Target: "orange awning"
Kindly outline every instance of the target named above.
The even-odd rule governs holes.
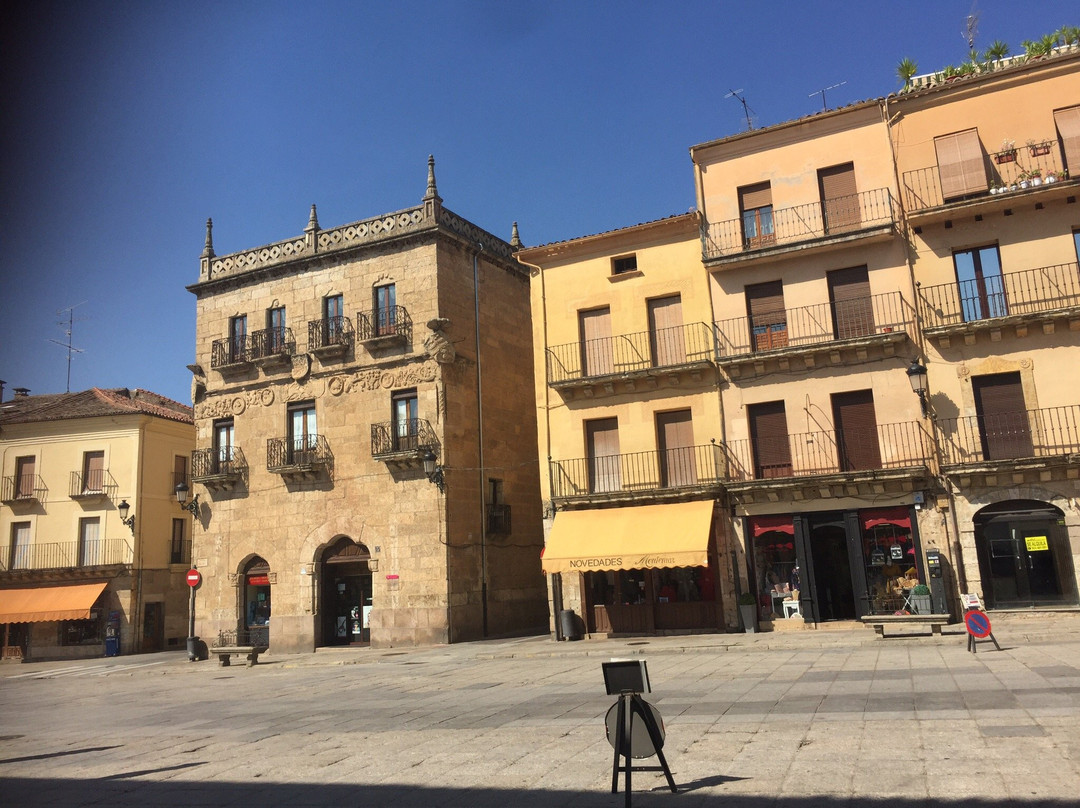
[[[708,500],[672,504],[566,511],[557,512],[542,558],[542,566],[545,573],[701,566],[707,566],[714,502]]]
[[[0,624],[9,623],[40,622],[67,620],[89,619],[92,607],[108,584],[102,583],[67,585],[48,585],[11,589],[0,589]]]

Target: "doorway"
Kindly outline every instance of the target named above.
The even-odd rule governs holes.
[[[339,537],[327,549],[322,558],[322,582],[320,596],[322,605],[321,642],[322,646],[366,645],[370,644],[370,618],[373,602],[372,574],[369,548],[346,537]]]
[[[153,652],[162,651],[164,644],[164,602],[146,602],[144,606],[144,613],[142,647],[142,652]]]
[[[853,620],[857,617],[848,546],[847,533],[842,513],[822,515],[809,521],[809,540],[814,581],[812,589],[816,602],[818,621],[838,620]]]

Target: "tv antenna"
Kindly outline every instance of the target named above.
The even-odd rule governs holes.
[[[749,106],[744,97],[739,94],[745,91],[741,88],[737,90],[732,90],[724,96],[725,99],[734,97],[742,104],[748,131],[753,129],[752,115],[753,111]]]
[[[827,111],[826,98],[826,91],[838,88],[846,84],[846,80],[812,93],[807,97],[812,97],[815,95],[820,94],[822,98],[823,111]]]
[[[67,321],[61,320],[56,323],[61,326],[66,326],[67,343],[50,338],[49,341],[59,345],[67,349],[67,377],[66,392],[70,394],[70,378],[72,353],[83,353],[82,349],[74,347],[71,342],[74,321],[83,321],[89,318],[80,318],[76,320],[73,315],[74,308],[82,305],[88,301],[84,301],[73,306],[58,310],[56,316],[61,316],[67,313]]]
[[[965,27],[962,36],[967,41],[970,57],[974,60],[976,55],[975,42],[977,31],[979,13],[976,9],[976,2],[973,2],[969,13],[965,19]]]

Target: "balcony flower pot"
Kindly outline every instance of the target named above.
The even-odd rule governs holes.
[[[749,593],[744,593],[739,596],[738,603],[740,618],[744,628],[745,633],[755,633],[757,628],[757,602],[753,595]]]
[[[999,164],[1011,163],[1016,161],[1017,154],[1015,148],[1014,150],[1001,152],[994,156],[995,162]]]
[[[1048,155],[1050,151],[1050,143],[1043,143],[1041,144],[1029,144],[1029,150],[1032,157]]]

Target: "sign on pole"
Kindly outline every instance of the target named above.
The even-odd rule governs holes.
[[[202,577],[200,572],[196,569],[190,569],[186,575],[186,581],[189,586],[193,588],[199,585]]]

